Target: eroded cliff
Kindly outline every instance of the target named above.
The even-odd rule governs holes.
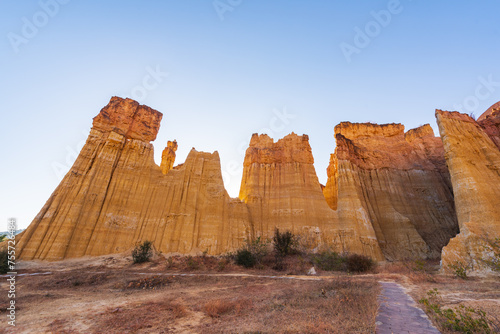
[[[230,198],[224,189],[218,153],[205,153],[192,150],[183,164],[174,167],[177,141],[169,141],[163,152],[160,167],[154,163],[152,142],[158,134],[162,113],[131,100],[113,97],[94,119],[88,139],[71,169],[19,240],[18,247],[20,259],[43,259],[52,260],[89,255],[100,255],[127,251],[140,241],[151,240],[157,251],[186,253],[203,252],[219,254],[234,250],[246,241],[259,237],[270,238],[276,228],[290,231],[300,236],[302,245],[314,249],[327,247],[337,251],[364,254],[376,259],[437,258],[441,249],[458,231],[450,179],[444,158],[443,144],[428,125],[405,132],[401,124],[386,125],[341,123],[335,128],[337,147],[331,156],[327,184],[323,188],[318,182],[308,135],[299,136],[293,133],[275,142],[267,135],[253,135],[246,153],[239,200]],[[485,164],[493,174],[498,173],[495,142],[500,143],[498,109],[493,108],[474,129],[479,129],[495,150],[487,150],[491,164]],[[451,151],[459,137],[444,121],[447,135],[445,146]],[[461,166],[456,157],[463,153],[447,152],[448,163]],[[452,179],[464,176],[461,168]],[[460,198],[456,205],[470,205]]]
[[[248,213],[245,204],[229,197],[223,185],[218,154],[201,153],[193,149],[182,167],[171,169],[165,176],[153,160],[153,148],[149,141],[156,138],[162,114],[132,100],[113,97],[110,102],[94,119],[93,126],[86,143],[73,166],[20,239],[18,246],[20,259],[43,259],[52,260],[89,255],[98,255],[121,252],[130,249],[139,241],[150,240],[158,251],[188,253],[196,251],[206,251],[211,254],[226,252],[239,246],[247,236]]]
[[[385,257],[389,259],[422,258],[438,258],[442,248],[458,231],[449,176],[445,163],[443,147],[440,138],[434,136],[433,130],[428,124],[404,133],[404,126],[400,124],[390,124],[380,125],[368,123],[355,123],[343,122],[335,127],[336,149],[330,160],[330,165],[327,170],[328,181],[323,191],[326,199],[332,209],[336,209],[343,224],[372,226]]]
[[[319,246],[327,246],[339,251],[346,251],[364,254],[379,260],[383,258],[372,227],[368,225],[351,222],[347,224],[339,219],[337,212],[329,208],[324,197],[313,165],[314,161],[307,135],[299,136],[293,133],[275,142],[266,135],[253,135],[245,156],[243,176],[240,191],[240,199],[244,200],[249,209],[251,223],[255,235],[261,235],[266,238],[271,237],[276,227],[282,230],[289,230],[300,236],[302,240],[307,240],[311,248],[315,248]]]
[[[469,270],[473,270],[478,272],[489,269],[482,260],[489,260],[488,241],[493,241],[500,236],[500,207],[499,202],[500,186],[500,111],[497,104],[491,108],[476,121],[466,114],[436,110],[436,116],[445,150],[445,156],[450,172],[455,198],[455,203],[460,232],[442,251],[442,263],[444,269],[459,262]]]

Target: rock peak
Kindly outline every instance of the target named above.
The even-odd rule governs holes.
[[[489,115],[500,113],[500,101],[496,103],[495,103],[482,114],[480,116],[477,120],[477,121],[481,121],[486,119]]]
[[[113,96],[108,103],[93,120],[93,129],[103,132],[109,132],[113,131],[122,135],[129,139],[136,139],[148,142],[155,140],[160,126],[160,124],[163,114],[145,105],[140,105],[137,101],[127,98],[124,99],[119,97]]]
[[[405,134],[405,137],[406,141],[411,142],[414,140],[418,138],[429,137],[435,137],[435,135],[433,130],[430,124],[425,124],[421,126],[413,129],[408,130]]]
[[[404,135],[404,125],[397,123],[384,124],[362,123],[340,122],[334,129],[335,135],[340,134],[345,137],[350,139],[354,139],[362,137],[391,137],[399,135]]]
[[[276,142],[266,134],[257,135],[256,133],[252,135],[249,147],[247,150],[244,165],[246,166],[253,163],[290,163],[294,162],[307,163],[314,163],[308,135],[304,135],[300,136],[292,132],[292,133],[280,139]]]

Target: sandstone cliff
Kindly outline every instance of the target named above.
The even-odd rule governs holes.
[[[149,141],[156,138],[162,114],[148,107],[140,105],[135,101],[113,97],[108,105],[94,118],[93,127],[86,143],[73,166],[20,239],[18,246],[20,259],[43,259],[52,260],[89,255],[98,255],[121,252],[130,249],[139,241],[151,240],[157,250],[164,252],[181,252],[206,251],[211,254],[221,253],[238,247],[248,235],[248,213],[244,203],[229,197],[223,186],[218,153],[211,154],[198,152],[193,149],[182,167],[171,169],[165,176],[153,160],[153,148]]]
[[[188,253],[205,251],[209,254],[219,254],[234,250],[248,240],[271,237],[276,227],[293,232],[301,237],[302,244],[314,249],[322,247],[368,255],[378,260],[389,259],[438,257],[442,248],[458,231],[450,179],[444,158],[443,144],[428,125],[405,132],[401,124],[384,125],[341,123],[335,128],[337,147],[331,156],[327,184],[323,187],[319,184],[307,135],[299,136],[293,133],[276,142],[266,135],[253,135],[244,159],[244,169],[239,199],[231,199],[224,188],[218,153],[205,153],[192,150],[183,164],[173,167],[178,143],[170,140],[163,152],[160,167],[154,163],[152,142],[158,133],[162,114],[132,100],[113,97],[94,119],[90,134],[75,163],[19,240],[18,251],[21,259],[43,259],[52,260],[89,255],[100,255],[127,251],[140,241],[151,240],[158,251]],[[487,162],[480,172],[494,180],[498,175],[498,144],[500,140],[498,108],[492,108],[479,123],[466,121],[471,143],[477,135],[484,139],[471,150],[483,150]],[[457,130],[462,124],[448,125],[446,120],[440,126],[447,151],[448,164],[453,165],[452,179],[454,187],[474,176],[461,154],[466,151],[455,147],[461,139]],[[456,200],[458,211],[467,232],[471,201],[462,194]],[[485,191],[482,178],[476,191],[494,198],[495,188]],[[485,219],[498,220],[491,208],[484,204]]]
[[[500,186],[500,111],[497,103],[497,108],[492,107],[476,121],[467,115],[456,112],[436,111],[436,116],[445,150],[446,160],[450,171],[455,197],[455,203],[460,232],[457,237],[453,238],[443,250],[442,255],[443,268],[447,269],[448,265],[460,262],[474,271],[482,271],[486,268],[482,260],[487,259],[489,255],[487,250],[485,241],[500,237],[500,207],[499,202]]]
[[[339,219],[346,225],[356,225],[372,226],[385,257],[389,259],[420,258],[438,258],[442,248],[458,231],[449,176],[445,163],[443,147],[440,139],[435,137],[431,127],[427,125],[405,132],[402,124],[392,124],[378,125],[369,123],[359,124],[344,122],[335,127],[335,134],[337,145],[335,152],[331,157],[330,164],[327,170],[328,181],[323,191],[328,204],[338,211]]]
[[[271,237],[276,227],[292,231],[308,242],[311,248],[322,246],[328,246],[338,251],[348,251],[368,255],[379,260],[383,259],[375,234],[371,225],[359,224],[355,222],[345,223],[339,220],[337,213],[329,208],[324,197],[313,165],[314,161],[307,135],[299,136],[293,133],[274,143],[271,138],[266,135],[253,135],[245,156],[243,176],[240,191],[240,199],[244,200],[248,207],[254,235],[261,235],[266,238]]]

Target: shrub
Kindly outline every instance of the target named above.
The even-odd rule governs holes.
[[[454,309],[442,309],[442,302],[437,289],[427,291],[428,298],[419,299],[419,303],[424,305],[427,311],[437,322],[440,327],[462,333],[492,333],[490,326],[490,321],[483,310],[461,305]]]
[[[355,273],[364,272],[370,270],[374,267],[375,263],[372,259],[366,256],[357,254],[339,254],[332,251],[328,250],[318,254],[313,257],[313,263],[319,268],[326,271],[340,271],[357,272]]]
[[[278,256],[285,256],[296,252],[295,248],[297,243],[297,239],[292,232],[288,231],[281,233],[277,227],[273,238],[274,248]]]
[[[256,263],[256,259],[254,255],[251,251],[245,248],[246,249],[241,249],[236,252],[236,256],[235,261],[237,265],[240,265],[245,267],[246,268],[250,268],[254,267]]]
[[[268,254],[268,249],[269,241],[265,240],[260,237],[258,237],[253,241],[249,243],[247,243],[247,248],[254,256],[256,260],[256,263],[261,263],[263,258]]]
[[[490,252],[491,254],[488,259],[483,260],[484,263],[491,268],[491,270],[495,271],[500,272],[500,238],[496,238],[494,241],[490,240],[485,240],[485,241],[487,245],[486,250]]]
[[[322,270],[329,271],[346,271],[345,258],[335,252],[327,250],[317,254],[313,258],[313,262],[316,266]]]
[[[9,271],[8,262],[8,254],[7,249],[2,249],[4,250],[0,250],[0,274],[5,274]]]
[[[448,268],[450,268],[458,278],[465,279],[467,279],[467,268],[463,263],[459,261],[455,261],[454,263],[450,264],[448,264]]]
[[[186,263],[189,270],[196,270],[200,268],[200,263],[196,259],[191,256],[188,256],[186,259]]]
[[[217,270],[220,272],[224,271],[228,263],[226,259],[222,259],[217,262]]]
[[[350,272],[365,272],[372,269],[373,268],[375,264],[373,260],[370,257],[362,255],[356,254],[349,254],[346,258],[346,262],[347,270]]]
[[[132,254],[133,262],[136,263],[141,263],[149,261],[152,256],[152,242],[150,241],[144,241],[143,243],[138,245],[133,249]]]
[[[203,308],[203,309],[205,313],[209,316],[213,318],[217,318],[224,314],[228,313],[234,309],[235,305],[235,303],[231,301],[226,300],[216,299],[217,300],[213,300],[206,302]]]
[[[268,242],[259,237],[251,242],[247,241],[246,245],[242,248],[238,250],[235,255],[235,260],[236,264],[241,265],[247,268],[250,268],[262,263],[262,261],[268,252]]]

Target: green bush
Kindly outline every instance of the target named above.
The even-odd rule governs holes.
[[[346,259],[339,254],[330,250],[326,250],[313,256],[313,262],[316,266],[322,270],[329,271],[344,271],[347,269],[346,264]]]
[[[442,302],[437,289],[427,291],[428,298],[419,299],[419,304],[423,304],[428,314],[430,314],[437,322],[439,326],[445,329],[452,330],[461,333],[492,333],[490,326],[490,321],[483,310],[461,305],[454,309],[442,309]]]
[[[243,266],[247,268],[255,267],[253,266],[257,265],[261,265],[264,258],[268,253],[268,246],[269,242],[264,240],[260,236],[253,241],[247,241],[245,246],[238,250],[235,255],[235,263]]]
[[[236,253],[235,261],[237,265],[240,265],[245,267],[246,268],[250,268],[254,267],[257,261],[254,255],[251,251],[245,248],[243,249],[239,249]]]
[[[346,257],[346,262],[347,270],[350,272],[365,272],[371,270],[374,266],[374,262],[370,257],[362,255],[356,254],[348,254]]]
[[[150,241],[144,241],[143,243],[138,245],[133,249],[132,254],[133,262],[136,263],[141,263],[149,261],[152,256],[152,242]]]
[[[467,273],[467,266],[465,266],[462,262],[458,261],[448,265],[448,268],[450,268],[458,278],[464,279],[464,280],[468,278]]]
[[[8,262],[8,253],[6,249],[0,251],[0,274],[5,274],[9,271]]]
[[[257,264],[261,263],[263,259],[268,253],[268,249],[269,241],[265,240],[260,237],[258,237],[253,241],[249,243],[247,243],[247,249],[252,253],[255,258]]]
[[[274,249],[278,256],[286,256],[296,252],[295,248],[297,243],[297,239],[292,232],[288,231],[281,233],[277,227],[273,238]]]
[[[374,267],[375,263],[372,259],[366,256],[357,254],[339,254],[333,251],[327,250],[315,255],[313,258],[313,262],[316,266],[322,270],[329,271],[338,271],[357,272],[355,273],[364,272],[370,270]]]
[[[186,263],[189,270],[196,270],[200,268],[200,264],[198,260],[197,260],[191,256],[188,256],[186,259]]]

